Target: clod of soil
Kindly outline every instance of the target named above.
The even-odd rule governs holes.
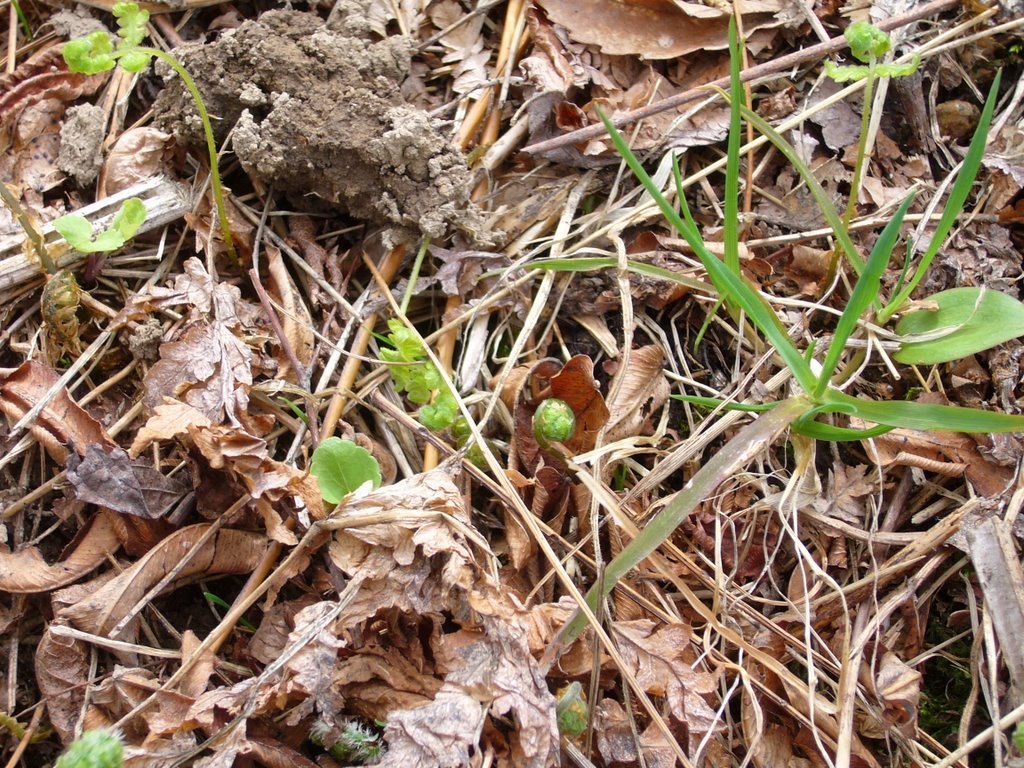
[[[105,135],[105,113],[103,108],[90,104],[68,108],[61,132],[61,141],[57,164],[62,171],[75,179],[79,186],[85,187],[95,180],[102,165],[102,142]]]
[[[394,37],[374,42],[350,35],[358,26],[345,21],[329,25],[312,13],[272,10],[205,45],[188,45],[174,51],[200,88],[221,140],[234,125],[232,146],[246,172],[290,194],[296,204],[317,207],[309,198],[315,197],[368,222],[414,227],[433,237],[443,237],[450,225],[468,225],[470,218],[468,198],[470,177],[463,155],[440,131],[440,122],[402,100],[398,86],[409,69],[411,47],[403,38]],[[160,127],[197,146],[202,140],[201,126],[190,98],[177,77],[168,76],[168,86],[155,105]]]

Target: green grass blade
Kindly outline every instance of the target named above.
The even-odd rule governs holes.
[[[741,53],[735,17],[729,17],[730,86],[730,123],[727,148],[727,162],[725,175],[724,226],[724,258],[726,266],[736,275],[740,275],[738,222],[739,212],[739,175],[740,171],[741,107],[744,97],[740,76],[741,60]]]
[[[905,200],[896,213],[880,234],[853,290],[845,308],[837,324],[832,343],[825,357],[817,386],[812,395],[816,399],[821,397],[828,385],[843,353],[846,342],[854,330],[858,320],[878,298],[881,278],[889,262],[893,248],[899,236],[903,220],[914,198],[912,193]]]
[[[837,241],[858,275],[863,271],[864,263],[852,241],[835,206],[810,169],[793,146],[766,121],[744,105],[741,109],[744,118],[769,140],[790,162],[800,175],[832,230]]]
[[[662,511],[607,565],[603,578],[588,591],[586,601],[595,612],[600,600],[610,592],[618,581],[669,538],[682,521],[704,500],[713,494],[720,484],[739,471],[761,451],[767,447],[810,407],[809,400],[799,397],[783,401],[769,411],[760,415],[736,434],[722,449],[712,455],[709,459]],[[586,626],[586,617],[578,612],[561,631],[556,642],[567,645],[577,638]]]
[[[941,405],[899,401],[874,401],[857,398],[835,390],[826,391],[826,402],[842,407],[844,411],[864,420],[887,426],[919,430],[942,430],[974,433],[1024,431],[1024,416],[1006,414],[992,411]]]
[[[540,260],[525,264],[524,268],[566,272],[581,272],[605,269],[615,269],[619,267],[619,259],[612,257],[585,257],[581,258],[564,258]],[[646,276],[666,280],[696,290],[712,294],[716,293],[714,286],[705,282],[680,275],[667,269],[628,259],[625,266],[629,271]]]
[[[875,427],[864,429],[857,429],[838,427],[814,421],[808,421],[798,425],[794,424],[791,430],[807,438],[829,442],[849,442],[873,438],[891,431],[893,427],[885,425],[879,425]]]
[[[718,398],[684,395],[670,395],[671,398],[702,407],[712,409],[720,407],[728,411],[735,411],[761,413],[770,410],[778,405],[778,403],[766,403],[762,404],[750,403],[728,402],[722,400]]]
[[[712,282],[726,301],[732,301],[746,312],[747,316],[762,332],[789,368],[802,388],[808,392],[814,388],[816,380],[809,366],[791,340],[772,309],[746,282],[742,277],[731,272],[722,261],[708,251],[697,230],[686,223],[660,191],[634,155],[619,132],[599,109],[598,114],[604,123],[614,145],[634,174],[652,197],[667,219],[680,233],[701,261]]]
[[[879,313],[878,320],[882,323],[886,322],[910,296],[926,272],[957,218],[962,212],[966,201],[980,168],[984,156],[989,130],[993,115],[1002,73],[999,69],[994,79],[987,98],[977,127],[959,173],[944,207],[942,215],[927,249],[921,258],[912,278],[902,289]]]

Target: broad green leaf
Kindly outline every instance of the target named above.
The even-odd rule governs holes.
[[[92,226],[88,219],[78,214],[70,214],[56,219],[52,222],[54,229],[62,235],[68,243],[77,249],[79,244],[88,245],[92,238],[93,232]]]
[[[69,41],[64,45],[62,53],[69,70],[73,72],[90,75],[113,69],[116,64],[113,54],[113,46],[109,34],[104,30],[98,30],[86,36]]]
[[[382,479],[378,462],[368,451],[352,441],[329,436],[314,450],[309,472],[318,479],[323,497],[329,503],[337,504],[348,494],[354,491],[368,481],[372,482],[373,488],[379,487]]]
[[[131,198],[124,201],[111,223],[111,228],[117,231],[125,241],[130,240],[145,221],[147,213],[144,203],[138,198]]]
[[[856,398],[836,390],[828,390],[825,395],[826,402],[843,408],[845,412],[867,421],[888,426],[919,430],[942,430],[974,433],[1024,431],[1024,416],[1013,415],[977,409],[902,401],[874,401]]]
[[[922,309],[907,313],[896,325],[896,331],[904,340],[900,348],[893,356],[897,361],[908,364],[935,364],[960,359],[992,347],[1024,334],[1024,304],[1010,296],[995,290],[972,287],[950,289],[928,297],[927,301],[937,304],[936,310]]]
[[[837,324],[832,343],[823,363],[817,386],[812,394],[816,398],[821,397],[829,383],[844,350],[845,344],[855,328],[858,320],[878,298],[881,278],[889,262],[892,250],[899,236],[902,223],[914,197],[911,193],[906,199],[879,236]]]

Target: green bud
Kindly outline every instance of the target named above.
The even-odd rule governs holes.
[[[121,768],[123,763],[123,746],[120,740],[112,733],[106,730],[93,730],[86,732],[69,746],[67,750],[56,762],[56,768]]]
[[[556,712],[557,724],[561,734],[568,737],[579,736],[586,730],[589,712],[586,697],[579,682],[573,682],[557,691]]]
[[[575,415],[572,408],[564,401],[553,397],[542,402],[535,411],[532,422],[534,434],[540,443],[552,441],[561,442],[571,437],[575,431],[576,425]]]
[[[880,58],[890,49],[891,45],[889,36],[881,30],[865,21],[857,21],[850,25],[843,34],[850,46],[852,54],[860,61],[867,62],[872,58]]]

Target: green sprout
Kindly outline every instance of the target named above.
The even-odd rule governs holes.
[[[111,9],[118,23],[116,43],[106,30],[98,30],[84,37],[69,41],[63,48],[63,56],[71,71],[89,75],[110,70],[117,66],[130,73],[138,73],[146,69],[154,57],[166,63],[180,78],[194,100],[204,130],[209,158],[212,188],[225,247],[232,261],[238,262],[227,214],[219,169],[218,154],[211,122],[203,99],[192,77],[173,55],[141,44],[146,34],[149,12],[130,2],[119,2]]]
[[[558,728],[561,734],[568,737],[577,737],[586,731],[589,715],[589,710],[586,697],[579,682],[575,681],[559,689],[556,695],[556,715]]]
[[[381,735],[374,732],[366,725],[356,719],[346,719],[341,724],[341,732],[336,740],[328,739],[329,727],[323,723],[317,723],[311,728],[309,736],[310,741],[328,751],[335,759],[348,764],[366,765],[377,763],[387,751]]]
[[[54,220],[53,226],[75,250],[84,253],[113,251],[119,249],[134,236],[145,220],[147,211],[143,202],[136,197],[124,201],[107,229],[94,235],[92,223],[86,217],[76,214],[70,214]]]
[[[369,451],[350,440],[346,440],[336,437],[327,437],[313,452],[309,471],[319,482],[324,500],[333,504],[339,504],[343,498],[369,481],[374,489],[378,488],[382,481],[379,464]]]
[[[105,730],[93,730],[86,732],[69,746],[65,753],[58,758],[54,768],[120,768],[123,764],[123,745],[119,738],[112,732]]]
[[[849,200],[843,224],[848,227],[853,216],[864,170],[870,113],[874,83],[878,78],[907,76],[915,72],[921,59],[916,54],[910,62],[900,63],[880,63],[880,59],[891,49],[891,40],[885,32],[865,21],[856,21],[843,32],[854,57],[865,65],[839,66],[830,61],[825,61],[825,73],[837,82],[865,80],[860,138]]]
[[[540,446],[546,448],[553,442],[563,442],[572,436],[576,428],[576,417],[572,409],[565,401],[555,398],[549,398],[540,403],[533,415],[532,424],[534,436]]]
[[[449,428],[454,424],[458,414],[458,405],[454,394],[449,390],[436,366],[430,361],[418,335],[395,317],[388,321],[389,333],[385,340],[393,347],[380,349],[381,359],[388,363],[395,386],[401,392],[412,402],[422,404],[419,413],[419,420],[429,430],[439,432]]]

